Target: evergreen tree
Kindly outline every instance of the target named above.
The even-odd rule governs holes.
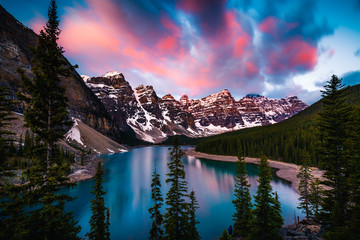
[[[68,120],[68,115],[66,110],[67,104],[67,99],[65,96],[65,89],[61,85],[61,78],[70,76],[70,73],[73,67],[68,67],[67,62],[62,55],[63,51],[57,43],[60,33],[56,0],[51,0],[48,12],[48,20],[43,30],[41,30],[39,37],[39,42],[33,53],[34,54],[32,71],[35,77],[31,79],[25,75],[25,71],[21,69],[18,70],[25,90],[28,95],[18,93],[19,98],[25,102],[27,107],[24,114],[25,126],[29,127],[36,136],[37,140],[42,143],[46,157],[45,163],[48,170],[46,173],[47,175],[54,160],[53,154],[56,142],[63,137],[65,130],[64,126],[72,124]]]
[[[234,226],[234,235],[237,237],[245,236],[244,237],[248,236],[250,227],[250,223],[252,219],[252,207],[250,191],[250,184],[248,184],[245,158],[239,154],[237,164],[237,174],[235,178],[235,187],[234,192],[235,196],[235,200],[232,201],[235,207],[235,213],[233,214]]]
[[[11,93],[9,89],[5,87],[0,86],[0,173],[3,167],[5,167],[5,163],[9,155],[9,147],[12,142],[13,142],[10,137],[10,136],[15,134],[10,131],[5,128],[11,125],[11,121],[15,119],[12,115],[11,108],[13,102],[10,98]]]
[[[257,240],[271,240],[280,239],[279,235],[279,231],[283,223],[283,220],[280,213],[280,204],[277,198],[277,194],[274,195],[272,192],[272,188],[270,184],[272,178],[271,169],[267,160],[266,156],[262,156],[260,161],[259,168],[259,178],[258,180],[259,184],[255,198],[255,209],[253,210],[254,216],[253,220],[251,222],[251,230],[249,236],[250,239]]]
[[[322,195],[322,190],[320,186],[321,180],[320,182],[319,178],[316,178],[311,181],[309,191],[309,212],[315,217],[317,217],[320,211]]]
[[[199,208],[198,201],[197,201],[195,196],[195,192],[192,190],[189,195],[190,202],[188,208],[189,222],[188,231],[188,235],[187,239],[197,240],[201,239],[196,226],[196,225],[200,222],[196,220],[196,209],[198,209]]]
[[[300,179],[299,188],[300,195],[299,200],[299,204],[298,208],[303,209],[306,214],[307,221],[308,219],[309,221],[309,216],[314,214],[310,211],[310,204],[309,200],[310,196],[310,191],[309,191],[311,183],[313,177],[311,173],[311,170],[309,166],[310,160],[310,155],[304,149],[302,153],[303,163],[297,175],[297,177]]]
[[[59,155],[55,143],[62,138],[65,132],[63,127],[68,124],[68,118],[66,110],[67,105],[64,88],[60,84],[60,78],[69,76],[71,69],[65,65],[68,63],[62,55],[63,51],[61,47],[57,44],[60,32],[56,1],[51,0],[48,10],[48,20],[44,29],[40,32],[38,44],[33,53],[34,54],[32,71],[35,79],[31,79],[24,74],[24,70],[18,69],[27,95],[18,94],[19,98],[24,101],[26,106],[24,115],[25,125],[30,128],[35,135],[37,149],[32,157],[35,158],[37,163],[26,171],[26,185],[27,189],[22,195],[32,210],[27,213],[31,219],[31,239],[76,239],[80,228],[74,220],[71,212],[65,212],[64,207],[66,202],[72,200],[70,196],[57,193],[60,188],[64,186],[75,186],[69,180],[66,174],[68,167],[59,161]],[[36,205],[36,208],[31,208]]]
[[[351,131],[351,150],[352,154],[351,163],[351,172],[349,177],[350,189],[351,193],[350,200],[350,212],[349,225],[350,239],[353,240],[360,239],[360,179],[360,164],[359,166],[360,158],[360,107],[354,109],[352,116],[353,116],[353,123],[350,127]]]
[[[163,204],[163,200],[160,187],[161,188],[160,176],[156,171],[156,167],[153,173],[153,174],[153,176],[151,186],[151,197],[154,202],[154,206],[149,209],[149,213],[151,214],[151,218],[153,219],[152,227],[150,230],[150,238],[148,239],[155,240],[159,240],[163,238],[163,231],[162,227],[163,217],[160,211],[161,208]]]
[[[17,156],[23,157],[21,156],[25,155],[22,153],[24,153],[23,148],[23,136],[21,135],[19,139],[17,154]]]
[[[346,238],[346,233],[345,226],[348,217],[349,185],[348,181],[350,169],[350,163],[349,146],[348,141],[349,137],[349,125],[351,118],[351,108],[346,102],[342,80],[335,75],[333,75],[330,80],[326,83],[324,92],[322,90],[322,97],[323,108],[319,115],[318,123],[320,142],[320,151],[319,155],[321,162],[321,166],[325,171],[324,176],[326,180],[322,183],[329,187],[324,192],[324,196],[322,210],[322,219],[329,222],[330,227],[327,238]]]
[[[23,151],[24,149],[24,154],[26,158],[31,158],[32,153],[30,152],[32,151],[33,143],[30,133],[27,129],[26,131],[25,134],[24,146]]]
[[[0,200],[0,239],[13,240],[24,240],[31,239],[30,237],[31,229],[28,227],[31,223],[29,218],[26,214],[24,210],[25,203],[23,197],[21,197],[22,187],[21,185],[10,184],[8,180],[4,179],[1,183],[0,190],[0,195],[5,197]]]
[[[229,235],[226,229],[224,229],[222,233],[222,236],[218,239],[221,240],[231,240],[232,238],[233,237]]]
[[[97,166],[97,170],[95,176],[95,184],[91,193],[96,197],[91,200],[91,207],[92,215],[90,221],[90,231],[87,235],[90,240],[110,240],[110,234],[109,229],[110,225],[109,218],[109,209],[105,207],[104,199],[103,197],[106,193],[102,187],[103,179],[103,175],[104,173],[101,165],[101,161],[99,161]]]
[[[164,226],[166,235],[166,239],[172,240],[175,239],[179,240],[186,239],[187,230],[186,228],[188,221],[188,214],[187,210],[188,206],[188,203],[186,203],[185,198],[187,195],[187,183],[185,180],[185,175],[184,166],[180,159],[184,153],[178,143],[178,139],[176,136],[174,140],[174,145],[170,153],[171,159],[168,165],[170,171],[167,175],[166,183],[170,184],[170,188],[167,194],[166,199],[166,203],[168,207],[164,216]]]

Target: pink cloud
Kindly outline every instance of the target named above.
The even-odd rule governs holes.
[[[278,46],[279,49],[273,49],[268,53],[269,63],[266,69],[266,73],[271,74],[281,74],[290,71],[294,72],[298,70],[312,70],[316,66],[318,58],[317,55],[317,48],[311,45],[300,39],[290,39],[282,45]]]
[[[271,33],[275,31],[277,27],[278,21],[275,17],[267,17],[263,22],[259,24],[259,27],[260,31],[267,33]]]
[[[141,83],[147,84],[148,78],[160,85],[154,87],[159,91],[181,94],[185,92],[190,96],[204,96],[204,92],[213,92],[225,88],[232,87],[236,90],[258,92],[263,88],[264,78],[260,73],[260,69],[264,69],[267,74],[281,74],[300,69],[312,69],[317,62],[316,48],[301,39],[294,38],[283,42],[277,40],[275,46],[260,52],[254,45],[251,30],[243,22],[240,16],[234,11],[223,11],[221,28],[214,34],[206,34],[198,29],[187,31],[186,26],[181,26],[181,21],[173,16],[162,11],[157,18],[149,18],[153,27],[148,27],[146,16],[142,15],[131,15],[125,8],[121,8],[112,0],[87,0],[88,5],[85,9],[80,7],[67,9],[67,13],[62,16],[60,43],[68,55],[77,60],[84,74],[99,76],[109,70],[115,70],[122,71],[128,80],[140,79]],[[264,33],[276,32],[282,26],[286,26],[285,31],[296,25],[271,17],[263,21],[258,27]],[[195,1],[191,0],[179,2],[181,9],[187,12],[202,12],[205,6],[198,3],[207,0]],[[42,28],[45,21],[33,20],[33,27],[37,29]],[[216,2],[211,0],[208,4]],[[209,28],[213,27],[208,23]]]

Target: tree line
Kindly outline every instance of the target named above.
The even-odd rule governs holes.
[[[309,165],[322,167],[322,159],[319,155],[318,147],[320,143],[320,134],[318,126],[319,113],[324,105],[323,100],[320,100],[306,109],[290,118],[279,123],[271,125],[244,129],[237,131],[226,133],[216,136],[205,138],[196,144],[196,151],[212,154],[229,155],[236,156],[240,150],[246,156],[259,158],[262,153],[269,157],[270,159],[292,163],[302,164],[302,152],[305,151],[311,156]],[[360,98],[360,85],[344,88],[346,103],[351,105],[355,109],[359,108]],[[350,113],[352,118],[356,118],[356,110]]]

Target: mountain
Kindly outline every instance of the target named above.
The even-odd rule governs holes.
[[[29,77],[33,76],[31,70],[31,60],[33,56],[31,49],[37,46],[38,40],[38,36],[30,29],[26,27],[18,21],[0,5],[0,85],[10,87],[13,93],[14,98],[17,91],[22,91],[21,82],[17,70],[19,68],[24,69]],[[66,96],[68,99],[68,110],[71,117],[79,119],[86,124],[100,132],[120,142],[130,142],[134,144],[142,143],[133,137],[135,136],[131,128],[127,133],[122,131],[119,125],[112,120],[103,104],[87,86],[76,71],[72,70],[70,77],[62,78],[61,83],[66,89]],[[14,110],[18,112],[23,112],[24,108],[20,103]]]
[[[187,143],[196,144],[196,151],[213,154],[228,155],[237,155],[240,149],[246,156],[253,157],[258,157],[262,153],[274,160],[279,160],[287,162],[301,163],[301,151],[305,149],[311,154],[313,166],[319,164],[315,149],[319,140],[317,136],[316,120],[318,115],[322,108],[321,100],[288,119],[276,124],[265,126],[251,128],[225,133],[215,136],[195,140],[183,137],[181,139],[182,143]],[[347,87],[345,91],[349,103],[359,108],[360,102],[360,84],[355,86]]]
[[[116,71],[111,71],[99,77],[90,77],[82,75],[83,79],[86,84],[95,94],[105,106],[113,121],[119,123],[124,130],[130,128],[134,130],[137,136],[143,140],[156,143],[160,142],[173,135],[184,135],[190,137],[202,137],[250,127],[268,125],[282,121],[305,109],[307,105],[295,96],[279,99],[270,99],[263,96],[251,94],[239,100],[235,100],[229,91],[225,89],[218,93],[215,93],[201,99],[190,99],[187,95],[183,95],[178,101],[172,95],[168,94],[162,97],[158,97],[152,86],[147,86],[141,85],[133,89],[125,79],[124,75]]]

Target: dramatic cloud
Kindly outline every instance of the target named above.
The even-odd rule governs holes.
[[[94,76],[103,74],[109,70],[117,70],[122,72],[132,85],[141,84],[152,84],[159,94],[171,93],[177,96],[186,93],[193,97],[202,97],[227,87],[237,98],[249,93],[269,94],[273,97],[284,97],[291,94],[305,94],[312,92],[305,89],[305,85],[293,80],[294,76],[310,73],[316,70],[321,56],[326,55],[329,59],[338,51],[331,47],[324,49],[320,48],[319,43],[324,37],[331,36],[334,32],[334,26],[329,25],[328,18],[320,14],[316,1],[305,1],[275,0],[271,1],[249,0],[238,1],[234,0],[108,0],[84,0],[84,4],[68,6],[61,17],[61,44],[72,61],[80,65],[80,73]],[[34,18],[32,24],[36,31],[40,29],[42,18]]]

